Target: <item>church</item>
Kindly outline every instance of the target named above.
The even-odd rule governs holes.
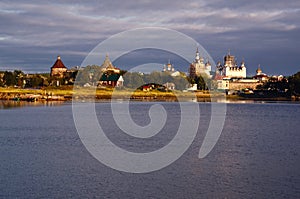
[[[216,72],[216,76],[218,76],[220,75],[226,78],[246,78],[246,66],[244,60],[241,63],[239,67],[238,65],[234,55],[230,55],[230,51],[227,52],[229,53],[225,56],[224,57],[224,63],[222,66],[220,60],[217,64],[216,68],[217,68]]]
[[[197,47],[195,59],[193,63],[191,63],[189,70],[190,77],[193,79],[198,76],[200,76],[204,74],[208,76],[209,77],[211,77],[211,65],[208,59],[206,63],[205,64],[204,59],[200,54]]]
[[[101,68],[102,75],[98,83],[98,86],[111,87],[122,87],[123,85],[124,80],[121,74],[121,70],[113,65],[111,61],[110,60],[108,55],[107,54],[103,63],[100,68]]]

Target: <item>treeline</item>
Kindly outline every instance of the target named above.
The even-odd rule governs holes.
[[[22,78],[24,74],[23,72],[19,70],[16,70],[12,72],[8,71],[2,72],[1,75],[2,78],[0,78],[0,86],[13,86],[21,84],[22,79],[20,78]]]
[[[129,72],[121,70],[120,75],[122,75],[124,80],[124,87],[129,88],[137,88],[141,86],[146,84],[153,83],[162,85],[168,83],[175,83],[175,90],[183,90],[187,88],[191,83],[195,83],[198,85],[198,89],[205,90],[209,89],[211,84],[211,80],[207,77],[198,77],[193,80],[187,77],[185,73],[181,72],[177,76],[172,76],[170,72],[166,72],[154,71],[149,74],[147,74],[136,72]],[[102,74],[100,66],[94,65],[90,65],[79,71],[77,75],[76,82],[77,85],[83,85],[88,82],[90,85],[96,85],[100,78]],[[111,74],[106,74],[109,75]]]
[[[50,77],[49,73],[41,74],[26,74],[20,70],[0,72],[0,87],[7,87],[16,86],[22,88],[32,88],[52,86],[59,81],[61,85],[73,85],[75,81],[80,85],[87,83],[93,83],[90,85],[98,85],[96,84],[100,79],[102,74],[100,66],[92,65],[79,70],[72,71],[65,74],[63,78],[58,79],[54,77]],[[215,81],[205,76],[202,76],[191,79],[184,74],[186,73],[181,73],[177,76],[173,76],[168,72],[163,72],[155,71],[149,74],[134,72],[121,71],[119,74],[123,76],[124,82],[124,86],[128,88],[137,88],[143,85],[151,83],[159,84],[174,83],[176,90],[183,90],[187,88],[188,84],[197,84],[198,90],[209,90],[215,88]],[[271,78],[263,85],[256,89],[271,90],[276,90],[280,92],[287,92],[291,95],[300,96],[300,71],[295,74],[279,81]]]
[[[124,86],[128,88],[137,88],[141,86],[146,84],[153,83],[162,85],[168,83],[174,83],[175,85],[176,90],[185,90],[189,83],[184,73],[181,74],[177,76],[171,76],[171,74],[167,72],[161,72],[155,71],[149,74],[143,74],[136,72],[129,72],[125,73],[123,77],[124,79]]]
[[[48,74],[26,74],[20,70],[13,70],[15,71],[10,71],[0,72],[0,86],[3,87],[7,87],[16,86],[22,88],[33,88],[49,86],[50,75]]]

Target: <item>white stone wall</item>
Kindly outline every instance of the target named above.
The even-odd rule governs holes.
[[[240,67],[226,67],[225,72],[225,76],[229,78],[246,78],[246,67],[238,68]]]

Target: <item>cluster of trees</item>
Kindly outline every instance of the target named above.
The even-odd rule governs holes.
[[[283,78],[280,80],[271,78],[265,83],[261,86],[260,86],[256,89],[269,90],[279,92],[285,92],[289,94],[289,95],[293,95],[300,96],[300,72],[297,73],[287,78]]]
[[[63,79],[66,79],[66,81],[71,78],[75,80],[76,78],[76,85],[83,85],[86,83],[88,83],[92,85],[97,85],[97,83],[100,79],[103,74],[102,69],[102,67],[97,65],[89,65],[76,72],[70,73]],[[120,75],[123,75],[127,72],[122,70],[120,71]],[[112,74],[112,71],[108,72],[106,72],[104,73],[108,75]]]
[[[155,71],[149,74],[145,74],[136,72],[132,72],[122,71],[119,74],[123,76],[124,82],[124,86],[128,88],[137,88],[141,86],[146,84],[153,83],[162,85],[168,82],[170,82],[174,83],[177,90],[181,90],[186,89],[187,85],[188,83],[189,85],[189,79],[187,78],[186,77],[184,73],[182,73],[178,76],[172,77],[170,72],[163,72]],[[101,78],[102,73],[101,71],[101,67],[96,65],[90,65],[81,70],[78,72],[76,80],[76,84],[81,85],[85,85],[83,84],[88,83],[92,85],[96,85],[97,81]]]
[[[149,74],[143,74],[136,72],[131,72],[133,73],[128,72],[124,74],[123,79],[124,77],[124,86],[128,88],[137,88],[141,86],[146,84],[153,83],[162,85],[168,82],[170,83],[170,82],[174,83],[177,90],[181,90],[186,89],[188,82],[187,77],[186,79],[185,74],[182,74],[178,76],[171,76],[170,73],[166,72],[161,72],[155,71]]]
[[[295,74],[289,77],[289,87],[292,95],[295,95],[300,96],[300,71]]]
[[[13,86],[22,84],[22,79],[20,78],[22,78],[24,74],[23,72],[19,70],[16,70],[12,72],[8,71],[3,72],[2,75],[3,76],[0,82],[0,86]]]
[[[35,88],[39,87],[48,86],[49,84],[49,74],[39,74],[27,75],[23,72],[19,70],[16,70],[12,72],[10,71],[6,71],[1,73],[2,78],[0,78],[0,86],[4,87],[17,86],[23,88]]]
[[[208,90],[215,87],[213,84],[212,79],[210,78],[205,74],[201,75],[203,76],[196,76],[192,78],[190,77],[189,76],[188,81],[192,84],[197,84],[197,89],[200,90]]]
[[[83,70],[77,71],[79,72],[75,74],[76,76],[76,84],[81,85],[85,84],[86,83],[90,83],[92,84],[97,82],[100,78],[102,74],[101,73],[101,67],[96,65],[88,65]]]

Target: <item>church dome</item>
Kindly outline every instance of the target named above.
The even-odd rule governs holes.
[[[262,73],[262,71],[260,67],[261,66],[259,66],[256,71],[257,75],[258,74]]]

